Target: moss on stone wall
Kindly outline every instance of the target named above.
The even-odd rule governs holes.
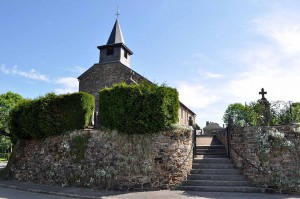
[[[85,134],[83,134],[74,136],[71,141],[70,146],[70,152],[72,156],[75,156],[75,162],[77,162],[78,163],[84,159],[86,150],[87,148],[88,142],[90,138],[91,137],[89,133]]]
[[[187,176],[192,166],[192,134],[191,129],[174,128],[174,129],[156,134],[138,135],[119,134],[115,131],[79,130],[63,136],[50,137],[44,140],[35,140],[27,141],[22,150],[13,151],[14,164],[9,163],[7,168],[13,179],[20,180],[55,184],[62,186],[73,186],[88,187],[97,189],[130,190],[153,190],[173,188],[180,184]],[[16,149],[20,148],[17,143]]]

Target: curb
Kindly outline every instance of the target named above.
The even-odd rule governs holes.
[[[29,192],[35,193],[39,193],[51,195],[63,196],[66,197],[75,198],[92,199],[98,199],[102,196],[81,196],[77,194],[68,193],[58,192],[48,191],[37,189],[29,188],[25,188],[13,185],[8,185],[0,183],[0,187],[8,188],[13,189]]]

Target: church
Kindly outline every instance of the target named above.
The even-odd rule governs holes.
[[[114,25],[106,45],[102,45],[97,47],[100,51],[100,55],[99,62],[95,64],[78,77],[79,83],[79,91],[86,92],[92,94],[95,98],[95,111],[98,112],[99,110],[99,91],[104,88],[113,86],[113,84],[125,82],[125,83],[130,84],[132,83],[137,84],[141,82],[153,83],[146,78],[130,68],[130,60],[133,53],[125,44],[118,18],[117,18]],[[189,118],[191,118],[194,124],[196,115],[196,114],[186,106],[180,102],[180,105],[178,122],[180,125],[189,126]]]

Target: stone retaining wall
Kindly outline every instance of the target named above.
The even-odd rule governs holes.
[[[258,186],[265,187],[267,192],[279,192],[283,193],[288,192],[300,192],[300,130],[299,125],[284,125],[286,126],[264,127],[241,127],[233,126],[231,129],[231,147],[230,154],[235,166],[241,169],[244,175],[245,175]],[[227,149],[227,144],[226,129],[216,135]]]
[[[186,178],[192,166],[192,133],[190,129],[179,129],[168,131],[155,135],[123,135],[113,131],[79,130],[66,135],[49,138],[41,141],[33,140],[19,141],[15,146],[6,171],[10,178],[18,180],[67,186],[90,187],[88,188],[115,190],[154,190],[174,188]]]

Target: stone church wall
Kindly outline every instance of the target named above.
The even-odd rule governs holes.
[[[164,132],[154,135],[129,135],[119,134],[113,131],[95,130],[81,130],[75,131],[67,135],[54,137],[43,140],[33,140],[19,141],[15,146],[7,167],[10,177],[17,180],[66,186],[89,187],[89,188],[115,190],[154,190],[174,188],[186,178],[192,166],[192,133],[190,129],[178,128],[178,129]]]
[[[265,187],[267,192],[279,192],[283,193],[288,192],[296,192],[300,193],[300,129],[299,125],[284,125],[286,126],[264,127],[240,127],[234,126],[231,130],[231,152],[230,150],[231,157],[236,167],[241,169],[244,175],[257,185],[260,186]],[[216,136],[223,144],[227,149],[227,144],[226,129],[223,131],[218,133]]]
[[[132,77],[134,81],[138,82],[147,81],[145,78],[140,75],[136,73],[133,73],[131,69],[126,66],[125,66],[119,62],[109,62],[111,63],[106,63],[96,64],[86,71],[83,75],[79,77],[79,91],[81,91],[89,93],[95,96],[95,111],[98,111],[99,103],[99,91],[104,88],[108,88],[113,86],[113,84],[120,83],[124,82],[128,84],[133,83],[130,79]]]

